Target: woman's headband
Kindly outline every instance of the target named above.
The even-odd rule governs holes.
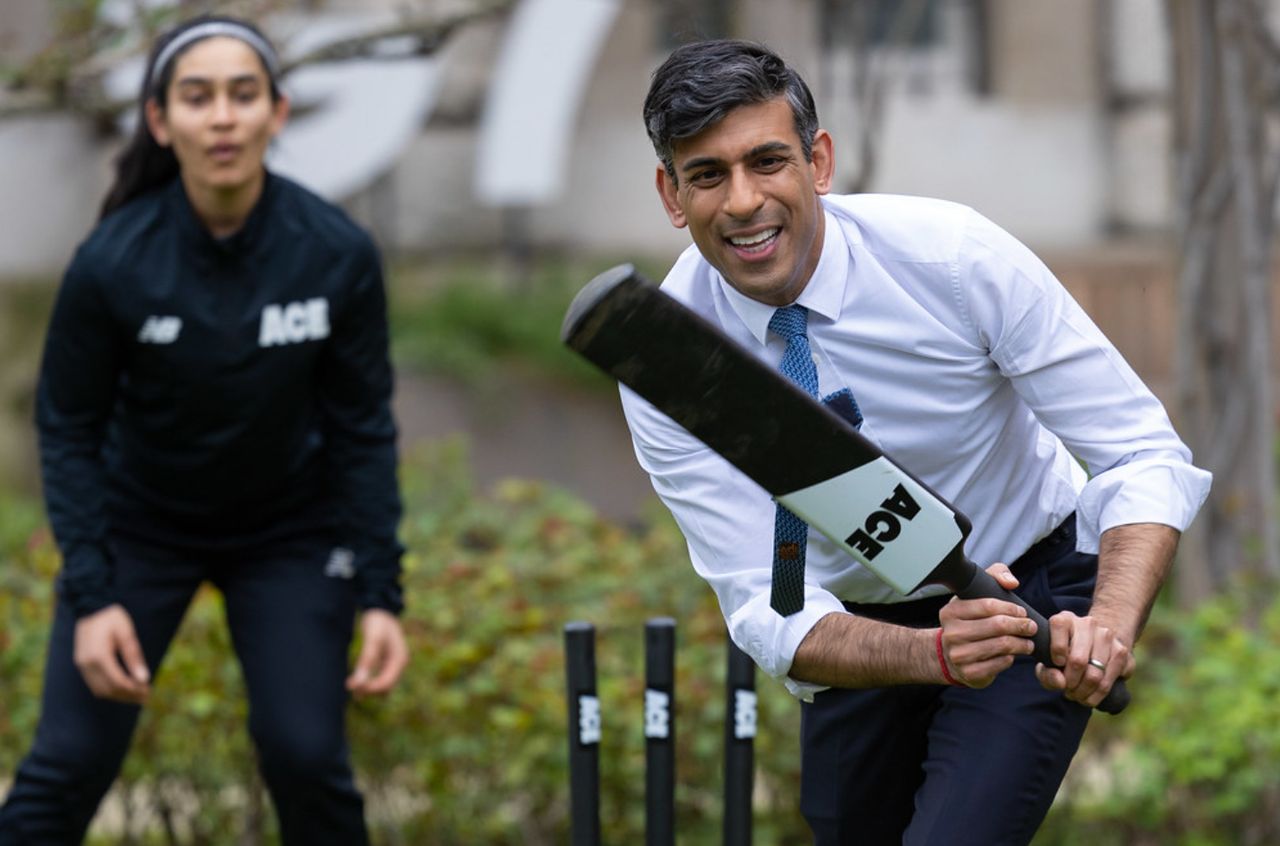
[[[159,72],[182,50],[194,42],[209,37],[222,36],[234,38],[247,44],[259,54],[272,80],[277,79],[279,72],[279,58],[273,47],[260,35],[245,25],[228,21],[208,21],[194,26],[183,31],[171,40],[158,54],[150,69],[148,78],[154,83]]]

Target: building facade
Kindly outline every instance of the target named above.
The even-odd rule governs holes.
[[[416,253],[463,249],[487,250],[515,237],[535,246],[614,254],[674,255],[688,240],[668,226],[653,188],[655,160],[639,115],[649,76],[672,46],[697,35],[727,35],[764,41],[801,69],[813,87],[821,119],[837,140],[838,185],[843,189],[933,195],[972,205],[1037,248],[1064,251],[1091,247],[1121,234],[1163,232],[1170,221],[1167,38],[1160,0],[1063,3],[1052,0],[710,0],[594,0],[612,5],[612,22],[573,110],[574,123],[556,174],[557,194],[534,206],[503,209],[477,197],[478,135],[488,92],[513,16],[490,19],[461,28],[438,52],[439,90],[419,132],[360,190],[341,198],[392,252]],[[0,120],[0,277],[57,272],[92,222],[119,139],[103,137],[73,115],[51,114]],[[7,0],[0,47],[6,57],[20,57],[52,32],[50,5],[38,0]],[[384,0],[300,3],[293,16],[393,12],[405,5]],[[420,0],[426,12],[460,5]]]

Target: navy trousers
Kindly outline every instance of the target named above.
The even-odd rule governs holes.
[[[249,729],[258,752],[260,770],[276,808],[284,844],[367,844],[362,799],[354,784],[345,737],[345,679],[356,606],[351,582],[324,574],[332,546],[315,539],[280,541],[255,549],[210,554],[115,539],[115,588],[133,621],[153,678],[198,586],[209,579],[224,593],[227,620],[250,698]],[[61,602],[55,615],[46,667],[41,716],[33,745],[20,766],[0,814],[0,846],[57,846],[80,843],[101,799],[121,768],[141,708],[94,698],[73,663],[74,617]]]
[[[813,831],[817,846],[1022,846],[1029,843],[1046,814],[1083,735],[1091,710],[1041,688],[1034,675],[1034,659],[1021,656],[986,689],[914,685],[872,689],[828,689],[802,705],[802,764],[801,811]],[[1070,519],[1011,566],[1021,583],[1017,592],[1046,617],[1063,610],[1087,614],[1096,577],[1096,556],[1075,552],[1074,520]],[[894,605],[848,606],[851,611],[902,625],[935,628],[943,598]]]

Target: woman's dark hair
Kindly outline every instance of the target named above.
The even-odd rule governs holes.
[[[673,159],[675,142],[694,136],[720,121],[734,108],[761,103],[783,95],[790,106],[805,159],[811,161],[813,140],[818,129],[818,119],[812,94],[801,77],[778,56],[761,44],[739,40],[722,39],[690,43],[677,48],[654,73],[643,111],[646,130],[657,154],[671,178],[676,178]]]
[[[156,61],[168,45],[184,33],[198,26],[220,22],[247,29],[270,45],[259,29],[245,20],[229,16],[203,15],[188,20],[174,27],[157,38],[150,51],[138,103],[137,121],[132,138],[115,161],[115,179],[102,204],[99,220],[132,200],[172,180],[179,172],[179,164],[172,150],[157,143],[147,126],[146,103],[153,98],[163,109],[167,104],[167,93],[178,58],[204,38],[198,38],[183,46],[164,61],[163,67],[155,67]],[[270,92],[273,101],[278,101],[282,95],[267,59],[258,53],[270,81]]]

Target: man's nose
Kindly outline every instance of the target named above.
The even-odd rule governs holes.
[[[725,199],[724,210],[727,214],[737,219],[749,219],[759,210],[763,203],[763,195],[757,181],[752,174],[739,171],[734,171],[729,174],[728,181],[728,191]]]

